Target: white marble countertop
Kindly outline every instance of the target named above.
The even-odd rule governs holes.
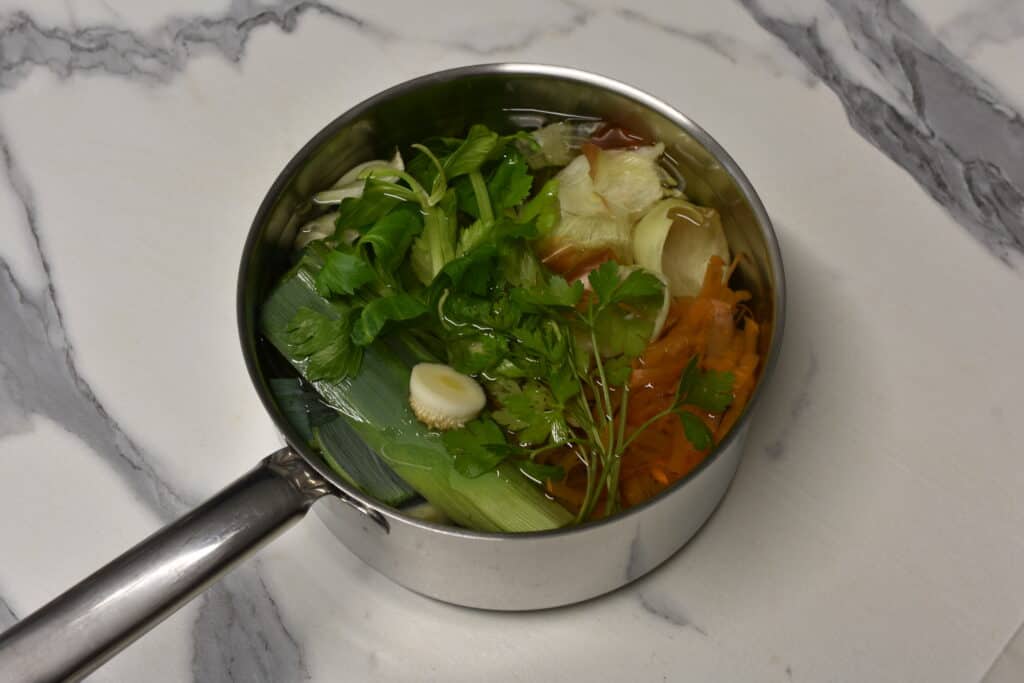
[[[541,61],[594,70],[651,91],[702,123],[744,167],[776,222],[789,279],[790,311],[782,359],[750,436],[745,460],[723,505],[697,538],[662,568],[629,588],[581,606],[542,613],[488,614],[439,604],[398,587],[360,564],[313,515],[93,675],[96,681],[562,681],[1024,681],[1024,460],[1021,446],[1024,313],[1024,5],[1015,0],[848,2],[650,2],[607,5],[599,0],[501,3],[234,3],[209,9],[193,3],[51,0],[5,4],[0,24],[0,628],[9,624],[235,478],[281,442],[250,387],[235,338],[234,283],[242,241],[258,203],[283,164],[315,131],[347,107],[391,84],[434,69],[483,61]]]

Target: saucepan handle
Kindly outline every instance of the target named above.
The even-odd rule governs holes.
[[[255,469],[182,518],[160,530],[0,635],[0,681],[50,681],[82,678],[169,615],[227,571],[301,517],[316,499],[334,490],[294,451],[285,448],[264,459]]]

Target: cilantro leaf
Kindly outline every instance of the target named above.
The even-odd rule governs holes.
[[[477,124],[471,127],[465,139],[459,146],[444,162],[444,170],[449,180],[460,176],[478,170],[498,144],[499,136],[485,126]]]
[[[520,153],[510,146],[505,152],[489,180],[487,184],[488,192],[495,215],[500,215],[504,210],[513,208],[520,204],[529,194],[533,179],[529,172],[528,166]]]
[[[367,261],[375,264],[378,269],[386,273],[391,273],[401,264],[412,241],[424,228],[418,211],[404,207],[395,210],[378,220],[359,241],[358,246]]]
[[[453,465],[455,470],[464,476],[474,478],[494,469],[509,455],[508,450],[500,447],[507,446],[504,434],[500,428],[493,420],[486,418],[478,418],[468,423],[460,429],[443,432],[440,438],[454,460]]]
[[[709,449],[712,445],[712,435],[707,425],[698,417],[692,413],[685,411],[680,411],[679,415],[686,438],[699,451],[703,451]]]
[[[350,337],[354,315],[353,309],[337,307],[338,317],[332,318],[304,306],[299,309],[290,321],[286,330],[287,344],[292,352],[305,358],[307,364],[306,375],[310,381],[337,380],[357,373],[362,359],[362,349],[352,344]]]
[[[323,266],[315,279],[316,288],[320,294],[326,298],[339,295],[352,295],[359,287],[376,279],[374,271],[359,255],[337,250],[333,250],[327,254]]]
[[[696,375],[691,387],[686,395],[685,402],[712,413],[720,413],[726,410],[733,400],[734,375],[730,372],[716,371],[706,371]]]
[[[365,346],[369,344],[381,333],[388,322],[410,320],[426,313],[428,309],[422,302],[406,293],[400,293],[375,299],[366,305],[363,309],[351,332],[352,341],[359,346]]]

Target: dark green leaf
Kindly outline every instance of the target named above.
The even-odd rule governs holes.
[[[703,451],[709,449],[712,444],[712,435],[706,424],[698,416],[686,411],[680,411],[679,415],[684,431],[685,436],[698,451]]]
[[[415,318],[427,312],[427,307],[419,300],[406,293],[399,293],[394,295],[375,299],[364,307],[361,314],[352,331],[352,341],[359,346],[365,346],[371,343],[382,331],[389,321],[403,321]]]
[[[378,221],[402,201],[416,201],[413,193],[408,189],[387,181],[371,178],[366,181],[365,189],[361,197],[345,199],[340,205],[335,238],[339,239],[341,231],[351,229],[361,232]]]
[[[480,209],[477,203],[476,194],[474,190],[473,185],[468,176],[462,176],[452,181],[451,185],[456,194],[458,209],[463,212],[476,219],[480,217]]]
[[[554,368],[549,378],[549,385],[553,395],[557,403],[564,406],[568,400],[578,393],[581,389],[580,380],[576,373],[575,367],[568,363],[562,363]]]
[[[272,378],[268,380],[268,385],[276,403],[288,420],[308,443],[314,439],[313,429],[339,417],[338,413],[323,403],[316,391],[297,377],[289,378]]]
[[[614,261],[609,260],[604,262],[600,266],[589,273],[588,278],[592,290],[596,296],[601,306],[609,306],[613,301],[613,296],[616,288],[620,281],[618,264]]]
[[[368,261],[372,261],[383,272],[393,272],[401,264],[412,241],[422,230],[423,225],[419,212],[411,208],[407,209],[403,207],[388,214],[376,222],[373,226],[360,240],[358,244]]]
[[[439,313],[447,326],[459,328],[458,335],[486,328],[502,331],[510,330],[518,325],[523,311],[514,302],[506,297],[493,298],[476,296],[466,291],[458,291],[450,290],[444,300],[438,303]]]
[[[558,365],[565,362],[571,340],[568,328],[555,319],[548,318],[532,327],[521,326],[512,332],[519,342],[518,350],[523,351],[546,360],[552,365]]]
[[[471,127],[466,138],[459,146],[444,162],[446,176],[450,179],[478,170],[494,149],[498,142],[499,136],[484,126],[478,124]]]
[[[309,308],[299,308],[286,329],[286,339],[291,352],[305,359],[307,379],[311,381],[326,380],[337,380],[357,373],[362,359],[362,350],[353,344],[350,338],[354,314],[351,309],[338,308],[338,318],[332,318]]]
[[[628,382],[632,371],[632,360],[631,355],[624,355],[612,359],[604,363],[605,375],[610,385],[615,386],[621,386]]]
[[[484,242],[489,236],[493,226],[478,220],[462,229],[459,235],[456,253],[458,256],[462,256]]]
[[[699,357],[695,353],[689,360],[680,376],[680,380],[677,386],[675,396],[673,401],[673,405],[679,405],[682,400],[688,395],[693,386],[700,371],[698,367]]]
[[[593,324],[602,358],[609,358],[623,354],[632,358],[641,354],[648,345],[654,325],[654,315],[642,316],[618,306],[602,309]]]
[[[488,182],[487,186],[494,215],[500,215],[504,210],[513,208],[520,204],[529,194],[532,183],[532,177],[529,172],[528,166],[520,153],[512,147],[508,147],[505,152]]]
[[[658,297],[659,303],[664,295],[664,286],[661,280],[653,274],[645,270],[633,270],[614,290],[614,301],[619,302],[633,301],[637,299]]]
[[[577,280],[570,285],[565,279],[557,275],[552,275],[542,287],[526,288],[517,288],[511,291],[511,296],[524,305],[562,307],[575,307],[581,299],[584,291],[584,287],[582,281]]]
[[[429,285],[445,265],[455,257],[455,237],[456,233],[455,198],[454,194],[450,189],[439,204],[424,210],[423,230],[413,245],[411,257],[412,266],[416,275],[424,285]]]
[[[496,365],[508,352],[508,343],[506,338],[502,335],[491,332],[484,332],[472,336],[457,338],[449,342],[447,347],[449,364],[460,372],[471,375],[481,373]]]
[[[697,374],[685,398],[685,403],[696,406],[708,412],[720,413],[726,410],[733,400],[733,392],[734,376],[732,372],[710,371],[705,371]]]
[[[316,277],[316,286],[319,293],[325,297],[353,294],[359,287],[376,279],[373,269],[357,254],[335,250],[327,254],[323,267]]]
[[[492,470],[507,457],[508,453],[491,447],[506,445],[504,433],[493,420],[486,418],[479,418],[468,423],[463,428],[444,432],[441,438],[447,450],[454,458],[453,465],[456,471],[467,477],[474,478]]]
[[[530,444],[543,444],[550,439],[557,443],[565,443],[571,434],[565,421],[564,412],[557,404],[549,389],[539,382],[531,381],[519,387],[515,387],[500,396],[501,409],[493,413],[494,420],[516,433],[520,442]]]
[[[528,477],[541,484],[548,480],[557,481],[562,481],[565,477],[565,472],[562,467],[555,465],[549,465],[537,463],[529,460],[524,460],[516,463],[521,471]]]

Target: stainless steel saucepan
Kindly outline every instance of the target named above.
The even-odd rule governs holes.
[[[372,567],[409,589],[447,602],[495,610],[523,610],[553,607],[592,598],[635,580],[667,559],[694,535],[721,500],[737,468],[752,412],[778,353],[783,324],[784,280],[778,245],[767,214],[755,192],[732,158],[702,129],[684,115],[650,95],[607,78],[567,68],[524,64],[494,64],[453,69],[411,80],[372,97],[335,119],[307,143],[277,177],[256,214],[243,251],[238,288],[238,318],[243,352],[253,383],[267,410],[290,445],[267,457],[254,469],[195,510],[155,534],[0,635],[0,681],[41,681],[83,677],[181,606],[224,573],[305,514],[315,501],[318,514],[340,541]],[[516,534],[481,533],[419,521],[369,498],[340,479],[289,423],[268,390],[272,355],[256,331],[257,307],[287,264],[287,254],[313,195],[360,161],[388,156],[393,149],[437,134],[458,135],[476,121],[501,129],[534,124],[563,114],[609,120],[666,144],[666,153],[695,200],[719,208],[733,252],[746,254],[739,276],[754,296],[754,314],[765,330],[761,345],[765,360],[759,384],[741,421],[697,470],[651,500],[610,519],[556,531]]]

